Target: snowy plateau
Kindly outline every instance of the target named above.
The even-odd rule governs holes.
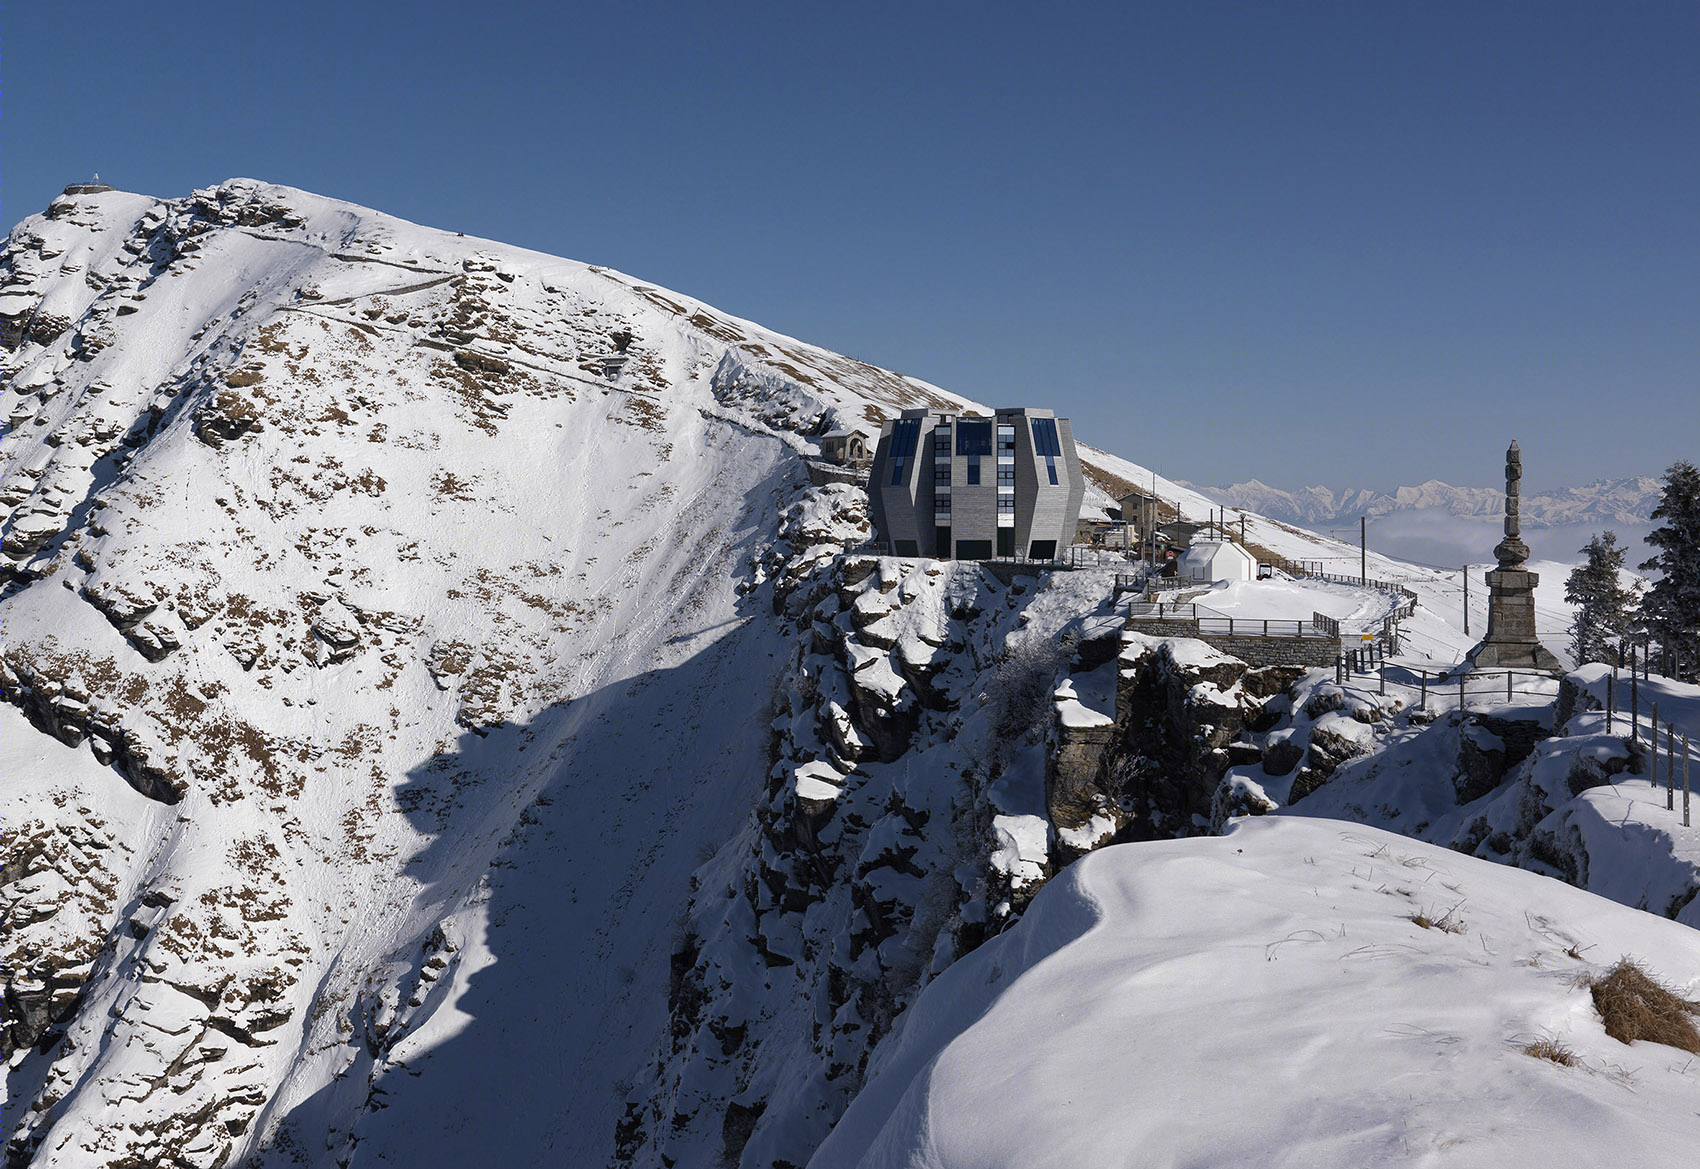
[[[1700,738],[1700,689],[1652,676],[1640,685],[1634,736],[1599,665],[1469,695],[1421,682],[1463,658],[1460,577],[1370,554],[1367,585],[1299,578],[1200,590],[1187,601],[1250,623],[1326,617],[1355,639],[1402,619],[1387,678],[1247,660],[1197,638],[1130,631],[1114,560],[1032,576],[872,553],[865,492],[814,467],[820,436],[922,406],[983,411],[955,393],[830,353],[618,272],[430,229],[290,188],[234,179],[178,199],[76,188],[12,230],[0,260],[0,960],[7,1166],[1068,1166],[1689,1164],[1700,1143],[1700,1057],[1606,1033],[1589,982],[1629,955],[1686,999],[1700,998],[1700,839],[1654,784],[1646,715]],[[1085,448],[1090,515],[1138,484],[1200,521],[1214,502],[1116,456]],[[1356,549],[1254,513],[1245,538],[1271,557],[1356,562]],[[1563,648],[1563,564],[1539,564],[1542,637]]]

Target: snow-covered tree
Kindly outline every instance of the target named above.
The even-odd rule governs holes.
[[[1616,655],[1620,640],[1628,630],[1633,596],[1621,583],[1620,576],[1627,550],[1617,543],[1615,533],[1608,530],[1593,537],[1582,551],[1588,560],[1571,572],[1566,582],[1565,600],[1576,607],[1570,630],[1572,653],[1578,665],[1594,662],[1606,662]]]
[[[1652,519],[1666,521],[1647,536],[1647,542],[1660,549],[1659,554],[1639,567],[1660,573],[1647,594],[1642,609],[1650,630],[1676,662],[1678,675],[1686,679],[1700,678],[1700,470],[1684,459],[1671,466],[1664,475],[1661,503],[1652,511]]]

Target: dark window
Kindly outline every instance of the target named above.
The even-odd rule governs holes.
[[[918,440],[920,424],[920,419],[899,419],[894,426],[889,457],[892,463],[892,472],[890,484],[894,486],[901,484],[903,480],[905,460],[914,456]]]
[[[964,421],[957,423],[957,454],[965,456],[989,455],[993,454],[993,424],[989,421]]]
[[[1030,546],[1030,560],[1049,560],[1054,559],[1056,550],[1056,540],[1034,540]]]
[[[1055,420],[1050,418],[1036,418],[1031,420],[1035,451],[1040,456],[1056,457],[1062,455]]]
[[[912,457],[916,449],[920,428],[920,419],[900,419],[894,426],[891,451],[891,458],[898,459]]]
[[[967,465],[967,485],[976,485],[980,484],[980,467],[979,458],[977,457],[970,457]]]
[[[1054,462],[1048,459],[1047,466],[1050,485],[1058,485],[1058,478]]]
[[[992,558],[992,542],[988,540],[961,540],[956,543],[956,558],[966,560],[986,560]]]
[[[999,528],[997,534],[997,555],[1001,557],[1013,557],[1014,553],[1013,544],[1013,528]]]
[[[951,558],[951,528],[947,526],[940,526],[935,528],[935,555],[940,558]]]
[[[917,544],[915,540],[900,539],[895,541],[895,547],[896,555],[902,557],[915,557],[919,555]]]
[[[1014,468],[1012,464],[998,467],[998,485],[1002,488],[1007,487],[1012,489],[1016,478]]]
[[[1009,494],[1000,494],[998,498],[998,511],[1000,515],[1008,514],[1013,515],[1015,510],[1014,497]]]
[[[935,514],[941,516],[949,516],[951,509],[951,496],[948,494],[940,494],[935,496],[934,505]]]
[[[951,483],[951,468],[948,461],[935,463],[935,484],[947,485]]]

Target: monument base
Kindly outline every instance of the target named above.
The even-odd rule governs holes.
[[[1488,627],[1484,638],[1465,657],[1471,670],[1516,668],[1558,673],[1564,670],[1557,658],[1538,642],[1535,626],[1534,589],[1539,579],[1538,574],[1522,569],[1499,569],[1486,574],[1490,595]]]

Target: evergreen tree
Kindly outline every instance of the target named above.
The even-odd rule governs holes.
[[[1632,595],[1620,582],[1619,572],[1623,567],[1627,549],[1618,545],[1613,531],[1607,531],[1593,537],[1582,551],[1588,560],[1571,572],[1566,582],[1565,600],[1577,607],[1571,625],[1571,650],[1577,665],[1614,660],[1621,637],[1628,633]]]
[[[1653,519],[1666,521],[1646,538],[1648,543],[1660,549],[1659,554],[1639,567],[1662,574],[1647,592],[1642,612],[1650,629],[1677,664],[1677,675],[1688,681],[1700,676],[1700,470],[1684,459],[1669,467],[1663,479],[1664,487],[1660,503],[1651,514]]]

